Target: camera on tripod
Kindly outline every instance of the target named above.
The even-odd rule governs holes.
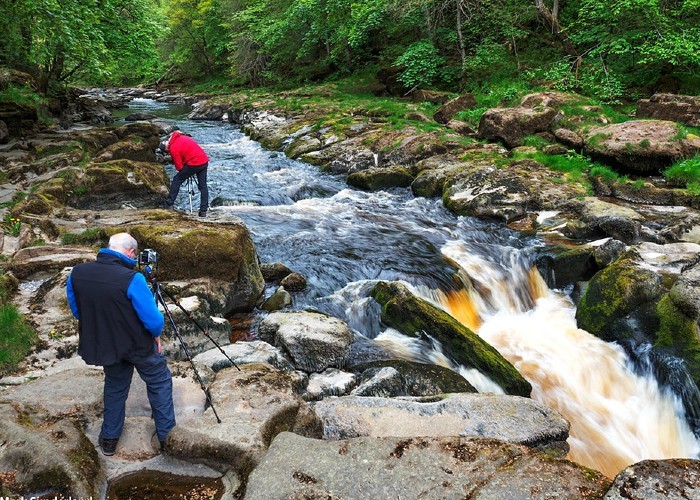
[[[141,266],[156,266],[158,261],[159,255],[155,250],[151,249],[143,249],[138,255],[138,264]]]

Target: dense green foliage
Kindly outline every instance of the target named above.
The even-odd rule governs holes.
[[[97,83],[126,83],[155,80],[160,74],[171,80],[199,81],[222,77],[236,84],[258,85],[265,84],[292,85],[392,66],[399,67],[399,80],[406,88],[429,87],[486,93],[494,87],[541,84],[610,101],[663,89],[696,94],[700,88],[700,0],[623,0],[612,3],[603,0],[390,0],[76,0],[11,0],[3,3],[0,21],[3,37],[0,47],[0,64],[30,71],[47,88],[51,82],[73,79]]]
[[[29,72],[35,77],[42,92],[46,92],[53,83],[79,80],[91,82],[120,81],[136,81],[146,78],[159,69],[159,56],[156,49],[160,9],[155,9],[153,0],[12,0],[3,2],[0,19],[0,31],[3,35],[0,47],[0,64]]]

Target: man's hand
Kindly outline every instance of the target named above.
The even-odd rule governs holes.
[[[157,351],[159,355],[160,354],[162,353],[162,349],[160,336],[158,336],[154,338],[155,343],[157,347]]]

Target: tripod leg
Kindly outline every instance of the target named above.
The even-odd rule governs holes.
[[[194,372],[196,379],[205,395],[206,400],[212,411],[218,423],[222,423],[219,417],[209,393],[193,361],[192,355],[175,322],[161,293],[160,287],[157,282],[154,285],[154,294],[163,307],[166,315],[177,338],[187,357]]]

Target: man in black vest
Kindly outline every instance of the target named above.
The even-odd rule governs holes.
[[[114,455],[125,419],[125,405],[135,368],[145,383],[158,437],[162,451],[168,433],[175,425],[171,374],[161,351],[160,335],[165,322],[143,275],[135,270],[138,245],[135,239],[125,232],[110,237],[108,248],[100,249],[96,261],[75,265],[67,281],[67,298],[73,314],[79,321],[79,354],[87,364],[104,366],[104,413],[99,442],[104,455]]]

